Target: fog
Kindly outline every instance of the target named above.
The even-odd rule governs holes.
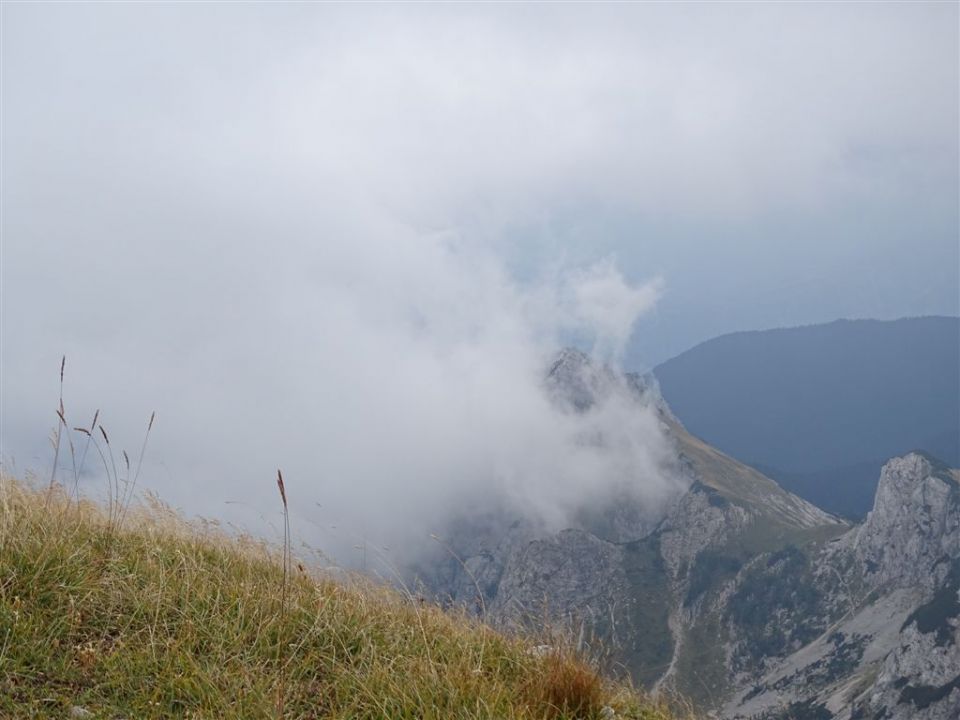
[[[243,530],[271,534],[281,509],[273,482],[275,465],[282,467],[298,537],[340,562],[351,563],[350,551],[357,542],[409,550],[444,532],[450,519],[499,506],[551,531],[572,525],[578,511],[602,498],[626,494],[651,509],[660,506],[684,481],[673,472],[674,458],[654,409],[618,392],[583,414],[559,405],[545,389],[546,372],[565,338],[575,336],[591,350],[595,364],[616,366],[635,318],[655,304],[661,280],[631,287],[608,260],[587,268],[562,270],[541,285],[518,287],[488,253],[455,247],[443,237],[407,238],[403,261],[387,268],[362,256],[388,256],[396,234],[379,237],[371,232],[358,247],[350,275],[311,290],[265,289],[242,306],[244,332],[226,335],[168,359],[175,368],[151,379],[151,358],[144,359],[144,369],[94,389],[88,377],[104,380],[103,361],[111,372],[119,364],[109,358],[67,359],[65,406],[69,424],[87,426],[96,407],[117,451],[122,443],[135,456],[150,408],[159,412],[145,463],[148,486],[181,508],[235,523]],[[53,418],[59,367],[47,368],[49,391],[37,408],[36,430]],[[81,488],[102,498],[107,486],[91,452]],[[58,478],[70,487],[72,468],[64,443]],[[191,381],[162,388],[165,379],[191,376]],[[139,402],[143,422],[132,422]],[[85,438],[74,433],[79,448]]]
[[[500,497],[549,525],[562,525],[583,499],[630,482],[644,502],[660,503],[674,485],[669,448],[651,411],[613,403],[583,417],[557,412],[542,392],[543,371],[558,348],[575,343],[603,362],[640,370],[718,332],[859,316],[958,313],[957,7],[949,4],[364,6],[172,3],[3,5],[1,439],[5,466],[49,474],[60,357],[67,355],[65,406],[71,424],[87,423],[97,407],[115,445],[136,450],[151,411],[158,411],[141,483],[178,507],[270,534],[277,523],[276,468],[283,467],[299,536],[336,553],[360,536],[393,543],[430,536],[449,513]],[[605,436],[604,454],[581,441],[585,433]],[[103,480],[91,474],[83,485],[96,493]]]

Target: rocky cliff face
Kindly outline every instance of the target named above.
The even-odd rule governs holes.
[[[581,530],[568,529],[554,536],[530,542],[512,557],[502,577],[491,610],[493,617],[503,624],[540,620],[545,612],[553,618],[562,618],[575,629],[596,625],[616,610],[617,600],[623,597],[627,582],[620,547]]]
[[[856,556],[867,572],[867,579],[872,585],[921,586],[929,589],[939,575],[934,570],[943,558],[960,557],[960,515],[957,511],[957,480],[949,470],[917,452],[907,456],[889,461],[882,471],[874,506],[863,524],[851,533],[850,544]]]
[[[886,719],[925,718],[929,720],[960,717],[960,491],[957,474],[921,454],[915,453],[889,461],[881,473],[875,505],[865,521],[828,545],[803,548],[810,572],[803,573],[805,592],[817,602],[805,610],[783,598],[768,609],[767,616],[793,620],[814,630],[816,636],[793,651],[762,655],[753,677],[741,677],[742,688],[725,707],[725,716],[751,718],[824,717]],[[744,638],[749,627],[733,623],[732,634]],[[735,593],[742,593],[748,578],[741,578]],[[758,579],[772,581],[772,573],[761,573]]]
[[[452,534],[455,556],[429,584],[437,594],[472,607],[496,624],[563,625],[583,644],[601,639],[615,666],[625,667],[637,682],[655,690],[681,693],[713,716],[762,720],[836,717],[865,720],[960,717],[960,595],[960,485],[957,473],[918,453],[891,460],[883,470],[874,508],[862,524],[853,527],[788,493],[767,478],[689,435],[659,399],[655,383],[597,368],[578,352],[562,354],[547,376],[547,387],[557,401],[580,413],[614,392],[657,407],[663,424],[672,437],[686,482],[673,498],[653,511],[617,501],[585,514],[576,528],[548,534],[516,517],[509,522],[466,522]]]

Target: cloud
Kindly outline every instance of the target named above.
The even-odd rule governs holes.
[[[670,216],[750,214],[771,205],[817,207],[836,197],[867,192],[902,192],[913,182],[930,187],[955,174],[957,52],[952,7],[840,7],[647,6],[591,9],[561,6],[540,13],[517,7],[477,8],[233,8],[226,14],[193,7],[8,9],[11,27],[6,94],[9,129],[32,143],[13,155],[56,153],[57,171],[97,176],[136,171],[139,182],[216,185],[225,199],[240,188],[269,195],[271,181],[315,194],[362,194],[420,224],[445,225],[477,214],[477,205],[506,214],[537,212],[545,203],[594,199]]]
[[[631,336],[634,324],[639,317],[653,308],[662,291],[663,281],[659,278],[638,287],[629,285],[611,260],[607,259],[587,268],[573,273],[570,279],[569,289],[572,317],[578,324],[580,330],[592,335],[594,355],[604,362],[618,363]]]
[[[940,207],[930,226],[948,227],[957,192],[955,6],[498,6],[494,7],[273,5],[4,4],[3,41],[2,455],[43,468],[61,353],[68,355],[67,416],[85,422],[97,406],[117,445],[135,449],[151,409],[159,410],[143,482],[191,512],[236,518],[255,528],[276,517],[273,474],[282,465],[301,526],[355,525],[351,532],[400,531],[399,517],[415,532],[475,490],[509,496],[555,522],[567,513],[586,477],[623,478],[632,467],[658,497],[664,445],[648,416],[621,418],[615,405],[581,421],[555,415],[537,385],[549,353],[574,337],[606,359],[618,359],[639,314],[653,315],[662,281],[700,302],[722,283],[748,285],[742,272],[776,285],[768,267],[825,257],[814,241],[750,224],[780,212],[817,214],[825,206]],[[629,429],[608,437],[620,449],[608,458],[570,444],[585,421]],[[857,262],[874,235],[863,231],[844,245],[831,235],[820,244]],[[622,217],[641,218],[664,233],[599,232]],[[916,271],[949,267],[936,252]]]
[[[630,485],[636,501],[657,507],[677,484],[670,467],[671,449],[652,410],[609,403],[582,417],[560,412],[543,389],[545,370],[573,327],[595,338],[598,355],[621,345],[639,314],[649,309],[659,284],[632,286],[608,260],[584,269],[563,269],[542,284],[520,284],[509,276],[498,257],[482,247],[440,235],[420,236],[391,224],[368,223],[352,243],[312,255],[307,246],[288,258],[264,259],[263,274],[230,277],[236,257],[220,270],[181,268],[178,285],[161,270],[154,279],[145,275],[136,296],[143,322],[111,328],[112,312],[126,312],[126,303],[106,297],[90,306],[63,309],[66,323],[84,323],[85,333],[50,334],[39,328],[18,328],[20,334],[32,333],[38,355],[50,358],[62,350],[68,355],[66,405],[70,423],[84,424],[97,406],[116,446],[134,449],[150,409],[159,411],[143,476],[144,485],[187,510],[230,520],[257,531],[267,529],[279,510],[271,480],[276,465],[283,468],[299,535],[346,563],[358,538],[408,550],[444,529],[450,517],[500,503],[553,530],[572,523],[578,507]],[[22,353],[4,367],[22,381],[5,395],[5,411],[22,411],[5,419],[5,444],[33,448],[52,418],[56,373]],[[83,482],[87,492],[102,493],[103,479],[93,474]],[[584,436],[603,438],[604,448],[581,442]]]

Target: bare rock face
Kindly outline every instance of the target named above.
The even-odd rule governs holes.
[[[817,600],[816,609],[798,614],[821,615],[819,636],[789,654],[767,658],[760,676],[741,680],[741,688],[723,711],[724,717],[775,720],[797,717],[840,718],[847,720],[942,720],[960,718],[960,487],[956,473],[918,452],[889,461],[882,471],[875,504],[865,521],[811,557],[810,571],[799,588],[779,605],[781,612],[803,594]]]
[[[960,718],[960,488],[957,474],[919,453],[891,460],[883,470],[874,510],[861,525],[851,528],[824,520],[812,526],[807,516],[786,515],[764,504],[761,485],[746,503],[741,485],[708,484],[698,479],[666,508],[664,518],[644,539],[615,543],[583,528],[538,535],[518,525],[468,541],[479,551],[465,554],[470,586],[463,578],[458,592],[465,598],[483,590],[489,620],[502,625],[562,626],[584,637],[599,637],[641,685],[682,692],[716,717],[767,720],[839,718],[846,720],[942,720]],[[782,489],[768,495],[782,505]],[[697,697],[695,688],[706,686],[709,691]]]
[[[748,525],[751,518],[749,511],[742,507],[728,502],[716,492],[701,485],[695,485],[676,502],[659,529],[661,554],[672,579],[677,579],[683,570],[690,567],[700,553],[712,546],[722,545]]]
[[[609,614],[624,590],[626,583],[621,548],[581,530],[568,529],[548,538],[529,543],[512,558],[501,579],[497,599],[493,608],[494,617],[504,623],[545,618],[552,624],[569,620],[575,626]]]
[[[834,537],[750,555],[743,547],[758,542],[757,532],[780,532],[782,526],[763,526],[763,510],[729,501],[722,492],[698,482],[672,503],[659,527],[641,542],[614,544],[579,529],[532,541],[515,551],[504,565],[491,617],[504,624],[522,618],[570,624],[604,634],[633,666],[634,677],[650,686],[690,692],[704,678],[711,682],[709,695],[697,698],[701,709],[719,717],[758,720],[784,720],[807,717],[852,720],[944,720],[960,717],[960,488],[955,473],[918,453],[892,460],[884,469],[874,510],[863,524]],[[793,531],[805,531],[806,524],[798,521]]]
[[[417,568],[419,578],[441,602],[461,605],[480,615],[488,614],[491,603],[497,595],[504,570],[515,552],[543,534],[542,530],[526,519],[505,509],[498,512],[488,512],[469,518],[461,518],[450,526],[448,539],[439,539],[433,557],[427,559],[428,571]]]
[[[873,686],[858,699],[854,710],[867,716],[904,720],[917,717],[926,720],[943,720],[960,717],[960,558],[941,557],[930,576],[939,579],[932,594],[926,594],[923,603],[915,606],[903,622],[898,625],[899,632],[893,650],[886,655]]]
[[[550,397],[559,405],[576,412],[584,412],[605,399],[624,385],[623,377],[608,367],[595,365],[586,354],[572,348],[565,348],[560,352],[548,371],[545,382]]]
[[[875,684],[862,704],[863,711],[894,720],[908,720],[921,717],[927,720],[952,720],[960,716],[960,641],[957,631],[957,618],[953,617],[952,629],[945,629],[943,634],[921,632],[913,622],[901,633],[898,645],[887,657]]]
[[[895,584],[901,586],[921,585],[929,589],[936,583],[937,577],[931,572],[941,559],[960,557],[960,514],[957,510],[960,485],[949,470],[937,466],[918,452],[906,456],[889,461],[882,470],[874,507],[852,539],[853,550],[863,563],[869,580],[875,585]]]

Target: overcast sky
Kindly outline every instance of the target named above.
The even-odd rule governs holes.
[[[232,490],[255,506],[278,464],[310,477],[310,503],[350,481],[367,504],[404,495],[372,479],[397,468],[405,486],[431,487],[468,465],[470,477],[486,477],[493,446],[518,444],[497,462],[515,471],[525,443],[551,448],[570,427],[529,438],[524,427],[550,424],[527,385],[542,359],[571,338],[606,359],[641,370],[722,332],[863,317],[960,313],[958,226],[958,4],[909,3],[448,5],[187,4],[3,4],[2,435],[4,461],[44,467],[61,353],[68,355],[67,409],[77,424],[98,406],[129,448],[154,407],[160,415],[145,483],[193,510],[216,513]],[[660,456],[654,432],[643,463]]]

